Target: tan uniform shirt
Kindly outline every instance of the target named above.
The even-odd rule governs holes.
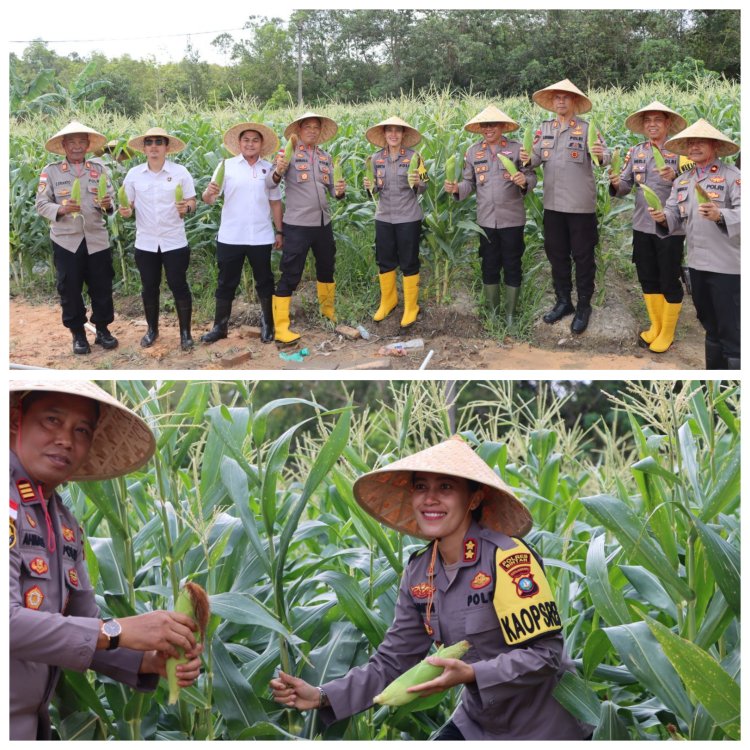
[[[578,116],[574,116],[562,124],[557,118],[542,122],[534,140],[531,164],[534,168],[542,164],[543,171],[543,204],[545,209],[554,211],[570,213],[596,213],[596,186],[591,158],[587,145],[589,123]],[[610,163],[610,154],[605,149],[604,166]]]
[[[740,274],[741,224],[741,173],[737,167],[717,160],[705,169],[695,167],[677,178],[673,184],[671,194],[664,207],[669,228],[655,223],[657,236],[665,236],[685,230],[688,245],[687,260],[688,266],[697,270],[729,274]],[[705,218],[698,213],[698,204],[695,192],[695,184],[700,184],[719,207],[723,221],[723,226]]]
[[[673,182],[664,180],[658,172],[654,159],[651,141],[647,141],[637,144],[628,150],[620,174],[620,183],[616,191],[610,184],[610,194],[617,197],[623,197],[627,195],[639,184],[644,184],[653,189],[664,206],[671,192]],[[653,220],[648,211],[648,207],[642,190],[636,189],[634,209],[632,219],[632,225],[634,230],[650,234],[656,234]],[[672,168],[678,174],[680,170],[680,156],[669,152],[662,148],[660,150],[667,166]],[[674,234],[685,234],[677,230]]]
[[[333,178],[333,163],[330,155],[318,147],[305,147],[301,142],[297,148],[287,171],[283,176],[285,195],[284,223],[297,226],[319,227],[330,223],[330,212],[326,194],[334,195]],[[273,181],[273,170],[266,177],[266,186],[271,189],[277,186]]]
[[[46,165],[40,175],[35,204],[38,213],[50,221],[50,236],[52,241],[68,251],[75,252],[84,238],[86,241],[87,249],[90,254],[109,248],[110,244],[104,212],[93,201],[97,197],[100,174],[104,173],[107,178],[107,193],[114,201],[114,191],[108,170],[99,158],[90,158],[81,165],[72,165],[66,160]],[[81,191],[81,212],[79,216],[67,214],[58,218],[58,207],[67,203],[70,199],[73,182],[79,176]]]
[[[158,675],[138,675],[143,653],[128,649],[96,650],[100,614],[86,568],[82,532],[75,519],[56,493],[49,501],[47,509],[51,526],[48,531],[45,500],[12,451],[10,455],[10,503],[9,606],[10,740],[48,739],[50,734],[49,705],[62,668],[81,671],[91,668],[140,690],[154,690],[158,682]]]
[[[427,186],[423,181],[415,190],[408,185],[408,174],[410,161],[415,151],[407,148],[401,148],[399,153],[395,158],[390,156],[387,147],[376,153],[372,157],[375,176],[375,184],[372,192],[380,195],[375,217],[377,220],[394,224],[418,221],[423,220],[423,211],[416,197],[425,191]]]
[[[528,191],[533,189],[537,181],[536,173],[530,165],[523,167],[519,158],[521,144],[517,141],[502,137],[497,146],[491,146],[484,141],[474,144],[467,150],[464,161],[463,178],[459,184],[456,199],[462,200],[471,194],[473,190],[477,190],[477,223],[483,227],[496,229],[523,226],[526,222],[524,197]],[[497,154],[502,154],[511,160],[526,177],[527,185],[525,191],[514,184],[499,159]]]

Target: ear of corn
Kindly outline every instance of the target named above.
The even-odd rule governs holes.
[[[699,205],[713,202],[710,197],[702,186],[696,183],[695,187],[695,191],[696,199]]]
[[[662,204],[658,196],[651,188],[644,184],[640,184],[640,187],[644,195],[644,197],[649,207],[659,212],[663,210]]]
[[[517,168],[511,159],[502,154],[498,154],[498,157],[502,164],[505,170],[512,176],[518,172]]]
[[[297,139],[297,134],[292,134],[287,141],[284,148],[284,157],[285,161],[290,162],[296,149]]]
[[[175,202],[178,203],[182,201],[183,199],[183,190],[182,186],[179,182],[175,189]]]
[[[407,704],[419,697],[417,692],[408,693],[407,689],[436,678],[444,671],[444,667],[439,667],[429,664],[426,660],[422,661],[390,683],[383,691],[373,699],[374,703],[391,706],[399,706]],[[444,659],[454,658],[459,659],[470,649],[470,644],[466,641],[461,641],[449,647],[440,647],[434,655]]]
[[[80,205],[81,197],[81,188],[80,179],[76,176],[71,187],[71,200]],[[81,214],[79,212],[75,212],[71,215],[75,218]]]
[[[212,181],[218,185],[220,189],[223,185],[225,174],[225,159],[222,159],[214,172],[212,177]]]
[[[407,180],[410,187],[413,187],[416,183],[421,161],[418,153],[415,151],[410,160],[408,169]]]
[[[455,163],[456,159],[454,155],[450,155],[446,161],[445,170],[446,180],[450,182],[455,182]]]
[[[365,171],[366,175],[369,179],[372,186],[374,187],[376,183],[375,174],[375,170],[372,158],[372,156],[367,156],[365,162]],[[377,203],[379,199],[377,193],[373,192],[371,194],[374,202]]]
[[[656,168],[659,170],[664,169],[666,165],[663,155],[659,149],[656,145],[652,145],[653,156]]]
[[[334,160],[333,179],[334,183],[337,183],[343,180],[343,169],[339,158],[335,158]]]
[[[622,162],[620,149],[616,148],[613,153],[610,167],[612,174],[619,174],[621,167]]]
[[[593,149],[594,145],[598,142],[598,136],[596,124],[592,117],[588,126],[588,139],[587,137],[588,149],[592,160],[598,167],[600,164],[598,157],[594,154]]]
[[[463,157],[459,154],[456,158],[455,162],[454,182],[458,183],[462,180],[463,172]]]
[[[98,192],[97,196],[99,201],[103,200],[107,194],[107,181],[106,176],[103,172],[99,177],[98,188]]]
[[[526,130],[524,134],[523,147],[526,152],[530,157],[524,162],[524,166],[529,163],[531,158],[533,147],[533,143],[534,131],[530,125]]]
[[[130,202],[126,192],[124,186],[120,186],[118,190],[118,203],[122,206],[126,208],[130,208]]]
[[[210,607],[207,592],[199,585],[188,581],[180,592],[175,603],[174,611],[191,617],[197,624],[201,642],[204,638],[210,614]],[[180,690],[177,679],[176,668],[178,664],[183,664],[187,662],[183,649],[177,648],[181,655],[179,659],[175,658],[167,659],[166,666],[169,694],[168,702],[171,706],[176,703],[179,697]]]

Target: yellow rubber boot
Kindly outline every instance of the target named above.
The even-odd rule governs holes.
[[[290,312],[291,297],[282,297],[272,296],[272,306],[275,332],[274,339],[282,343],[290,343],[300,339],[300,334],[289,330],[290,320]]]
[[[403,277],[404,311],[402,319],[400,324],[402,328],[406,328],[412,325],[416,320],[419,309],[418,303],[419,281],[419,274]]]
[[[379,274],[379,279],[381,295],[380,306],[373,316],[373,320],[379,322],[386,318],[398,304],[396,271],[394,270],[385,273]]]
[[[640,333],[640,339],[646,344],[650,344],[656,339],[660,332],[662,324],[661,320],[663,307],[665,303],[665,297],[661,294],[643,294],[644,299],[648,315],[651,325],[648,330]]]
[[[661,330],[658,337],[652,342],[649,348],[652,352],[661,353],[666,352],[671,345],[674,339],[674,335],[682,304],[683,303],[670,303],[665,300],[663,305],[661,321]]]
[[[334,304],[335,300],[335,282],[329,283],[317,282],[317,291],[321,315],[336,323]]]

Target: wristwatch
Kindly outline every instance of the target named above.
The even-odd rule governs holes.
[[[120,635],[122,629],[120,624],[116,619],[108,618],[103,620],[100,630],[101,633],[106,636],[109,640],[106,650],[113,650],[118,648]]]

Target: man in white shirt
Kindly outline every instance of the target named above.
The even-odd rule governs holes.
[[[143,135],[129,141],[128,147],[146,154],[147,161],[129,170],[123,184],[131,206],[120,206],[119,212],[126,219],[136,212],[135,260],[139,270],[143,287],[142,296],[148,329],[141,341],[141,347],[150,347],[158,336],[159,304],[159,291],[163,266],[169,287],[173,294],[179,323],[181,347],[186,352],[194,346],[191,331],[192,299],[186,276],[190,257],[184,225],[184,216],[195,211],[196,194],[192,177],[184,167],[166,159],[167,154],[181,152],[187,145],[161,128],[151,128]]]

